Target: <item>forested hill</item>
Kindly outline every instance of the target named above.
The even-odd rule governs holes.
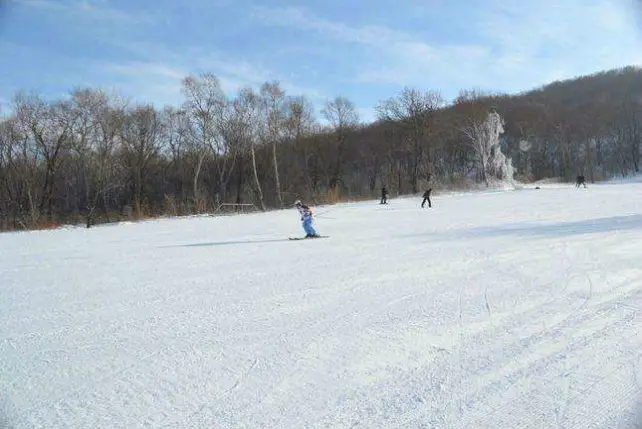
[[[614,176],[625,176],[639,171],[642,133],[642,68],[627,67],[572,79],[554,82],[543,87],[515,95],[501,95],[490,97],[463,97],[460,104],[444,109],[442,113],[450,117],[459,110],[466,110],[469,117],[471,105],[495,106],[505,121],[505,131],[502,141],[504,149],[513,160],[522,179],[526,175],[531,179],[554,177],[571,180],[578,174],[584,174],[593,181]],[[530,141],[532,149],[527,153],[519,152],[520,140]]]
[[[516,180],[529,181],[556,176],[569,181],[580,173],[593,180],[639,172],[642,128],[642,69],[630,67],[559,82],[516,95],[491,95],[465,89],[454,103],[445,103],[437,88],[428,92],[409,88],[376,105],[377,123],[361,124],[354,103],[338,96],[317,113],[304,95],[287,95],[278,82],[267,82],[259,88],[244,88],[232,97],[223,92],[215,75],[188,76],[183,80],[184,104],[159,107],[129,103],[98,89],[82,88],[73,90],[67,98],[51,101],[35,94],[17,94],[9,115],[0,120],[0,229],[40,227],[67,221],[108,221],[133,216],[211,212],[222,209],[283,207],[298,197],[316,203],[377,195],[379,187],[385,183],[393,195],[418,192],[425,188],[485,181],[482,166],[484,127],[492,108],[502,117],[504,133],[499,136],[500,151],[512,160]]]
[[[610,101],[619,102],[625,101],[635,94],[642,95],[642,69],[634,67],[629,67],[622,69],[615,69],[573,79],[553,82],[539,89],[526,92],[522,95],[533,100],[565,104],[569,107],[577,107],[593,105],[597,102],[601,103]]]

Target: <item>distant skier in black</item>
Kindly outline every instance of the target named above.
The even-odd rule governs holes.
[[[583,175],[579,175],[576,179],[576,188],[578,188],[582,185],[583,185],[585,189],[587,187],[586,185],[585,178]]]
[[[430,196],[432,189],[433,188],[429,188],[423,195],[423,200],[421,204],[421,207],[424,208],[426,202],[428,203],[428,207],[430,208],[432,207],[431,203]]]
[[[388,191],[386,186],[384,184],[381,189],[381,200],[380,204],[387,204]]]

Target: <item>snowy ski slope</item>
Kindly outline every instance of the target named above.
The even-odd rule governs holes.
[[[420,198],[392,199],[387,207],[370,202],[318,207],[317,228],[329,239],[288,242],[288,237],[302,234],[296,209],[234,217],[201,217],[40,232],[0,234],[0,427],[15,428],[503,428],[642,428],[642,183],[606,183],[576,190],[572,185],[544,185],[542,189],[435,196],[433,210],[419,209]]]

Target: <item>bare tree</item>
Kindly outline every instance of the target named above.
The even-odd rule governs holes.
[[[461,116],[461,122],[459,126],[460,131],[466,136],[477,157],[478,172],[480,179],[484,182],[486,186],[489,186],[489,164],[491,155],[490,152],[488,123],[490,108],[488,98],[478,91],[473,90],[467,91],[460,92],[456,102]]]
[[[59,166],[62,160],[62,155],[69,147],[71,140],[71,130],[70,105],[64,102],[48,103],[37,96],[19,93],[14,100],[15,117],[23,140],[26,158],[30,141],[34,143],[32,156],[35,156],[34,163],[40,158],[44,161],[44,176],[40,188],[40,197],[37,203],[34,193],[38,192],[32,182],[29,190],[30,196],[29,201],[32,224],[36,222],[44,211],[50,218],[53,214],[53,205],[54,185]]]
[[[14,139],[12,133],[12,122],[9,118],[0,120],[0,229],[6,229],[15,224],[17,212],[18,199],[18,195],[16,191],[16,181],[13,174],[12,155],[14,143]]]
[[[190,158],[192,144],[195,140],[192,134],[192,123],[187,113],[184,109],[178,109],[167,105],[162,112],[164,126],[161,137],[164,142],[163,147],[165,147],[171,163],[171,169],[173,173],[173,184],[180,195],[182,201],[186,203],[188,192],[189,194],[188,185],[191,181],[191,198],[194,199],[194,187],[195,183],[194,178],[198,175],[190,174],[192,160]],[[200,152],[197,151],[197,163],[199,158]]]
[[[121,132],[124,160],[130,171],[132,182],[132,193],[133,207],[137,216],[141,216],[144,191],[144,187],[150,161],[158,152],[160,148],[160,134],[162,125],[157,111],[152,106],[140,105],[132,109],[127,110],[123,118],[123,125]]]
[[[231,171],[229,164],[230,147],[221,135],[222,123],[227,103],[227,99],[221,88],[219,79],[211,73],[205,73],[198,77],[190,76],[183,80],[183,93],[186,98],[184,108],[190,117],[192,125],[191,135],[193,139],[192,149],[196,155],[196,162],[194,167],[193,184],[194,198],[198,207],[200,196],[198,181],[206,154],[206,149],[209,148],[219,170],[219,193],[224,193],[227,180]]]
[[[574,150],[572,142],[572,136],[573,132],[571,122],[572,115],[563,106],[557,105],[552,105],[545,110],[547,122],[550,132],[550,136],[554,142],[555,147],[557,154],[557,160],[556,164],[559,165],[559,175],[566,180],[570,180],[573,175],[573,162]]]
[[[383,121],[388,121],[398,127],[407,142],[410,168],[410,179],[412,192],[417,193],[420,176],[428,176],[434,173],[433,161],[430,152],[430,137],[435,132],[436,124],[436,113],[443,104],[443,99],[437,91],[429,91],[423,92],[405,87],[399,96],[385,100],[376,107],[378,118]],[[422,175],[422,167],[427,164],[425,171]]]
[[[107,193],[122,187],[120,166],[116,159],[116,150],[118,146],[118,133],[122,125],[123,111],[126,104],[121,100],[114,100],[113,106],[108,95],[103,90],[85,89],[78,89],[72,92],[71,101],[74,120],[72,124],[73,150],[77,155],[84,188],[84,204],[86,208],[86,225],[88,229],[95,221],[96,209],[101,201],[106,206]]]
[[[272,149],[272,161],[274,172],[277,200],[279,206],[283,206],[279,173],[277,151],[277,147],[282,139],[282,131],[284,119],[284,108],[285,92],[280,86],[279,82],[266,82],[260,87],[261,107],[263,117],[265,132],[261,132],[264,142],[270,142]]]
[[[614,143],[616,147],[619,168],[624,176],[631,172],[635,174],[639,172],[640,168],[640,159],[642,147],[642,97],[636,98],[628,97],[625,101],[609,111],[610,120],[604,121],[600,121],[597,123],[608,123],[612,128],[611,132],[614,137]]]
[[[101,93],[88,89],[74,89],[71,94],[71,108],[72,112],[71,133],[71,151],[75,156],[74,160],[77,168],[77,178],[73,187],[78,195],[75,199],[75,203],[79,206],[84,203],[87,207],[86,226],[91,227],[93,212],[90,201],[94,201],[91,195],[92,189],[91,178],[94,168],[91,161],[93,156],[93,145],[97,141],[100,106],[107,103],[106,98]],[[83,210],[77,206],[78,211]]]
[[[236,136],[245,143],[243,147],[249,150],[252,169],[252,174],[254,185],[254,192],[258,201],[261,210],[266,211],[262,186],[258,175],[256,153],[256,146],[258,139],[258,129],[260,121],[259,113],[260,103],[260,97],[250,88],[242,88],[232,106],[232,117],[233,131]]]
[[[39,177],[39,154],[33,139],[29,138],[28,132],[22,128],[15,114],[4,121],[2,129],[3,153],[4,186],[3,190],[8,200],[7,204],[12,212],[13,224],[19,225],[23,228],[28,228],[37,224],[39,217],[37,202],[41,191]]]
[[[357,129],[359,122],[359,118],[357,110],[354,104],[348,99],[339,95],[334,100],[327,102],[321,112],[324,117],[330,124],[333,131],[335,143],[335,157],[334,166],[331,175],[329,186],[331,189],[337,187],[341,179],[343,163],[343,152],[345,148],[348,133]]]
[[[314,132],[315,119],[314,114],[314,108],[309,100],[302,95],[297,97],[289,97],[285,99],[284,106],[284,124],[286,136],[289,140],[295,141],[299,141]]]
[[[284,109],[285,113],[284,124],[286,138],[293,144],[295,152],[299,153],[300,163],[306,183],[309,195],[314,195],[316,191],[316,185],[318,181],[314,177],[318,177],[317,166],[314,160],[314,155],[310,137],[314,134],[316,122],[314,115],[314,109],[309,100],[302,96],[297,97],[290,97],[286,99]]]

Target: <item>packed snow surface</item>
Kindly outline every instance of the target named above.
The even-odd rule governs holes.
[[[590,185],[587,189],[561,184],[511,191],[434,195],[432,209],[420,209],[421,198],[392,198],[387,206],[374,201],[317,207],[316,227],[327,239],[291,241],[287,237],[304,235],[296,209],[229,217],[196,217],[63,230],[0,234],[0,427],[19,428],[565,428],[633,428],[642,426],[642,182]]]

